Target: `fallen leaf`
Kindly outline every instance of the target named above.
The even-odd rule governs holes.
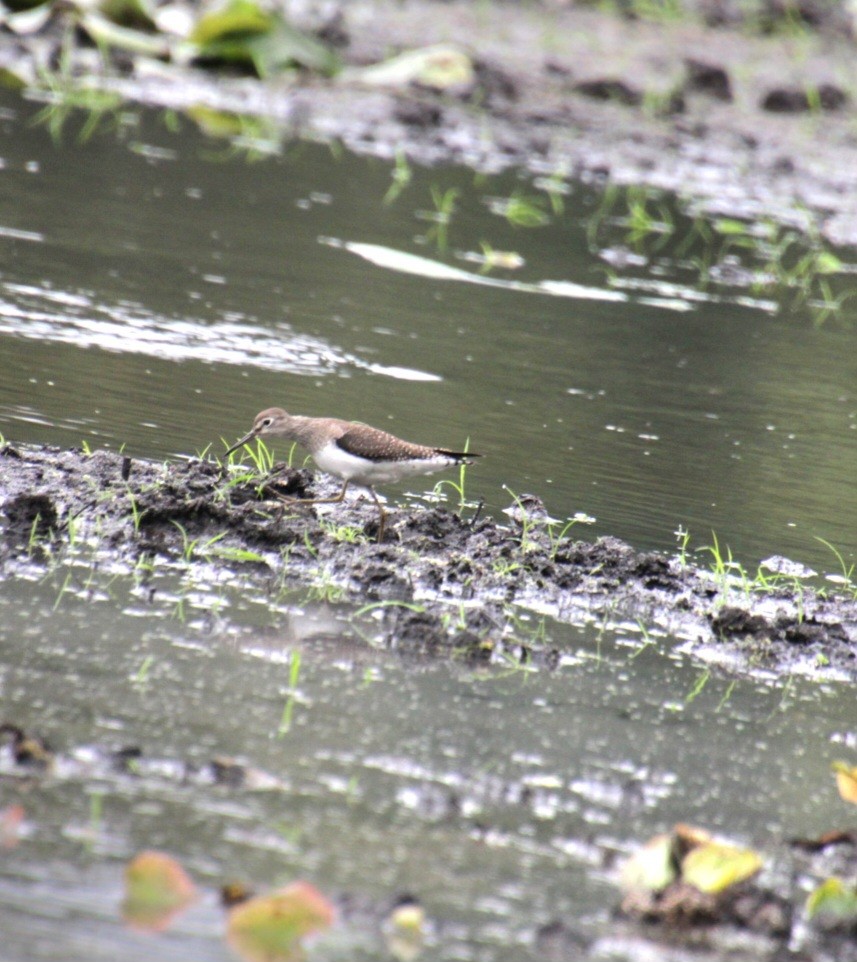
[[[840,761],[836,761],[832,763],[832,767],[836,775],[836,783],[840,796],[846,801],[857,804],[857,767],[848,765],[847,763]]]
[[[853,884],[846,884],[841,878],[831,877],[817,887],[809,896],[806,903],[807,913],[810,918],[822,915],[838,920],[857,921],[857,890]]]
[[[678,876],[674,854],[674,837],[669,834],[661,834],[651,839],[625,862],[621,875],[622,886],[629,890],[662,891]]]
[[[455,45],[439,44],[415,50],[407,51],[381,63],[348,71],[349,79],[371,86],[390,87],[402,87],[415,83],[438,90],[443,90],[453,87],[471,85],[475,79],[475,72],[471,57]]]
[[[145,851],[140,853],[127,865],[125,873],[125,898],[122,905],[122,914],[126,921],[135,926],[150,931],[161,931],[167,927],[176,915],[195,898],[195,886],[181,865],[169,855],[155,851]]]
[[[338,58],[320,41],[296,29],[281,14],[268,12],[253,0],[233,0],[225,5],[201,17],[191,32],[189,39],[196,48],[196,57],[203,61],[223,61],[252,67],[260,77],[267,77],[290,68],[301,67],[328,75],[336,73],[339,68]]]
[[[202,47],[227,39],[233,39],[267,32],[271,28],[272,17],[252,0],[233,0],[205,14],[198,20],[189,37],[190,41]]]
[[[334,907],[315,887],[305,882],[295,882],[270,894],[252,898],[231,909],[228,917],[227,938],[233,949],[247,962],[291,962],[302,957],[302,940],[308,936],[329,927],[334,919]]]
[[[21,829],[24,819],[25,811],[22,804],[10,804],[0,811],[0,846],[6,849],[10,849],[16,847],[20,839]]]
[[[681,878],[704,893],[716,894],[756,874],[762,868],[762,858],[753,850],[723,843],[709,842],[691,849],[681,862]]]
[[[846,844],[857,845],[857,832],[846,830],[831,830],[815,838],[794,838],[789,841],[790,846],[811,852],[817,852],[833,845]]]

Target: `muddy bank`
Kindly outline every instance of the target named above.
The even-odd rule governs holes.
[[[390,648],[488,660],[507,656],[552,665],[562,654],[538,639],[522,637],[515,615],[521,608],[551,615],[571,624],[640,622],[644,645],[661,633],[680,640],[691,653],[736,671],[805,672],[820,676],[857,678],[857,601],[852,592],[828,598],[790,576],[770,577],[765,585],[703,570],[684,559],[638,552],[614,538],[602,538],[592,545],[543,522],[540,504],[532,498],[506,527],[487,517],[460,517],[445,507],[390,506],[385,541],[377,544],[377,511],[369,499],[358,496],[339,506],[286,506],[276,497],[328,496],[338,484],[308,471],[279,466],[270,478],[251,477],[245,467],[225,472],[214,462],[150,463],[111,453],[7,445],[0,450],[0,573],[9,578],[23,565],[58,565],[73,546],[88,544],[93,562],[117,570],[153,572],[176,561],[207,571],[237,571],[263,595],[275,584],[326,586],[357,602],[381,602],[383,638]],[[148,601],[158,601],[154,587]]]
[[[767,34],[729,14],[729,4],[714,4],[655,23],[577,6],[374,1],[363,3],[285,6],[292,19],[335,49],[345,69],[332,79],[290,73],[262,80],[114,52],[105,63],[84,43],[65,53],[65,83],[76,78],[145,104],[181,109],[209,107],[275,120],[297,136],[340,141],[356,151],[392,158],[399,152],[423,163],[461,163],[485,171],[519,165],[536,172],[677,190],[693,211],[770,219],[816,231],[836,243],[857,243],[857,143],[852,135],[857,114],[857,56],[847,8],[834,5],[826,14],[827,29],[813,29],[811,16],[775,16]],[[421,82],[368,83],[356,68],[382,61],[393,52],[449,41],[463,45],[475,71],[466,82],[441,91]],[[0,49],[0,64],[37,86],[46,66],[56,61],[64,32],[58,25],[35,35],[12,36]]]

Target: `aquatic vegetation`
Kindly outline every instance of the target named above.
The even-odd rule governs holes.
[[[135,534],[139,534],[142,514],[139,506],[137,498],[130,486],[127,484],[126,489],[132,516],[133,527]]]
[[[857,564],[853,563],[847,564],[841,553],[836,547],[826,540],[820,537],[816,536],[815,540],[825,545],[834,555],[839,565],[839,573],[827,576],[828,580],[835,584],[843,591],[852,597],[857,599],[857,581],[855,581],[855,571],[857,571]]]
[[[546,533],[550,560],[555,561],[560,550],[569,540],[568,534],[577,524],[593,524],[598,520],[582,512],[577,512],[573,517],[562,520],[554,518],[547,514],[541,502],[529,495],[519,496],[504,484],[503,489],[510,494],[514,502],[514,508],[506,511],[520,527],[520,542],[523,553],[541,551],[543,540],[538,537],[539,528]]]
[[[328,537],[337,542],[352,544],[367,543],[368,540],[363,529],[350,525],[343,525],[324,518],[319,518],[319,525]]]
[[[404,152],[398,148],[395,157],[395,162],[391,172],[391,183],[382,201],[385,206],[392,204],[397,200],[411,182],[413,175],[412,169]]]
[[[276,733],[278,738],[285,736],[290,730],[292,725],[295,706],[298,697],[298,684],[301,667],[301,653],[297,648],[290,653],[289,664],[289,673],[288,694]]]
[[[85,113],[85,120],[77,136],[78,142],[85,143],[106,123],[117,132],[121,130],[119,111],[124,101],[121,94],[100,89],[77,78],[73,66],[73,52],[74,40],[73,25],[67,25],[58,52],[56,69],[39,68],[37,80],[49,103],[33,118],[33,124],[44,124],[54,142],[59,143],[68,120],[78,111]],[[42,10],[49,11],[52,4],[48,3],[42,5]]]
[[[680,523],[677,528],[673,533],[677,541],[679,549],[679,561],[682,568],[688,567],[688,548],[690,541],[690,532]]]
[[[544,208],[543,198],[539,196],[529,196],[517,191],[506,197],[485,197],[485,202],[491,212],[505,218],[512,226],[524,228],[534,228],[546,226],[551,220],[551,216]]]
[[[255,448],[249,444],[245,444],[240,448],[230,453],[226,463],[230,466],[243,464],[245,455],[249,456],[255,472],[258,477],[269,475],[274,465],[274,451],[260,438],[255,438]],[[296,445],[292,444],[289,454],[287,464],[291,466]],[[223,444],[229,446],[224,439]]]
[[[460,516],[466,508],[477,507],[476,503],[468,499],[466,493],[466,482],[469,463],[463,460],[459,465],[458,472],[458,481],[447,478],[438,481],[432,488],[431,496],[435,499],[444,499],[444,493],[447,489],[453,492],[457,497],[457,511]],[[463,446],[463,453],[468,453],[470,449],[470,438],[468,437]]]
[[[819,574],[814,570],[785,558],[773,557],[761,560],[754,573],[734,557],[728,545],[722,548],[716,533],[711,531],[712,543],[693,550],[697,553],[710,555],[709,570],[718,584],[720,604],[726,604],[731,593],[738,592],[748,601],[753,594],[773,594],[785,591],[792,597],[799,621],[803,620],[805,594],[814,591],[823,596],[826,592],[824,586],[819,584]],[[842,595],[857,597],[853,577],[855,565],[847,565],[839,552],[825,540],[817,537],[816,539],[831,549],[841,567],[842,575],[827,575],[825,579],[840,586]],[[689,532],[680,527],[676,533],[680,545],[679,562],[683,568],[688,566]]]
[[[425,239],[428,244],[434,242],[439,252],[445,252],[448,246],[448,232],[461,191],[456,186],[444,189],[433,183],[430,188],[430,194],[434,207],[434,211],[418,210],[415,214],[419,219],[430,221],[433,225],[426,231]]]
[[[366,86],[399,88],[415,84],[440,92],[453,89],[464,90],[469,89],[477,79],[473,58],[460,47],[453,44],[434,44],[406,51],[381,62],[361,67],[353,67],[346,71],[346,77]]]
[[[587,236],[592,252],[611,264],[612,284],[622,279],[613,264],[615,249],[609,247],[617,230],[623,232],[623,242],[635,252],[623,258],[625,272],[636,266],[650,272],[652,266],[669,264],[673,272],[691,271],[696,275],[691,282],[700,289],[742,287],[757,297],[774,297],[768,308],[783,313],[806,313],[816,326],[837,315],[855,292],[843,282],[853,269],[823,241],[813,217],[806,211],[806,227],[802,231],[767,220],[753,221],[730,217],[708,217],[688,214],[679,199],[677,214],[667,192],[636,186],[621,188],[611,184],[604,192],[598,208],[588,221]]]
[[[131,677],[131,683],[133,687],[139,690],[144,689],[149,683],[151,674],[151,670],[154,664],[154,657],[148,654],[140,664],[137,670]]]
[[[487,241],[480,241],[481,254],[472,251],[462,252],[457,254],[460,259],[480,264],[480,273],[486,274],[496,269],[505,270],[516,270],[524,266],[525,261],[522,255],[514,251],[495,250]]]
[[[625,241],[641,251],[646,244],[651,244],[654,252],[660,250],[676,230],[674,216],[668,203],[666,192],[643,186],[621,187],[610,183],[603,192],[598,208],[587,220],[587,236],[591,250],[596,253],[602,246],[604,234],[615,228],[623,228]]]
[[[221,110],[201,105],[186,108],[185,113],[196,125],[203,134],[212,139],[228,141],[228,146],[222,151],[207,150],[200,153],[207,160],[221,164],[239,156],[248,163],[257,163],[281,152],[288,133],[287,128],[271,119],[238,112]],[[165,114],[163,119],[167,125],[169,114]]]

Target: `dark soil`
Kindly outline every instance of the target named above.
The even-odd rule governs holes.
[[[384,543],[377,543],[378,511],[368,498],[360,496],[327,510],[319,521],[317,506],[285,505],[277,496],[329,496],[339,484],[307,471],[280,466],[263,485],[228,477],[219,465],[202,460],[160,465],[104,452],[6,446],[0,452],[0,578],[22,563],[54,563],[72,538],[97,537],[97,550],[131,569],[144,556],[157,568],[158,559],[242,569],[244,577],[263,591],[273,576],[298,585],[318,584],[319,574],[355,601],[402,602],[385,606],[383,632],[389,647],[407,651],[446,652],[473,659],[489,659],[499,654],[551,664],[557,654],[540,644],[515,641],[512,605],[550,612],[565,622],[638,620],[647,630],[657,627],[683,643],[694,654],[738,671],[806,672],[857,679],[857,598],[824,596],[792,580],[759,594],[726,585],[708,572],[657,553],[640,553],[615,538],[602,538],[593,544],[554,536],[538,520],[538,501],[533,497],[526,517],[505,526],[490,518],[463,519],[444,507],[390,507]],[[188,544],[205,545],[216,538],[216,551],[188,551]],[[346,528],[357,531],[358,539],[348,542]]]

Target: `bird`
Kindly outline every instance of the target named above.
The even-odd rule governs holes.
[[[298,443],[308,450],[321,470],[342,479],[343,485],[337,497],[321,499],[282,498],[290,503],[307,504],[342,503],[350,482],[367,488],[379,511],[378,543],[382,541],[385,529],[386,513],[374,490],[376,484],[393,483],[409,477],[432,473],[453,466],[468,464],[481,455],[471,452],[457,452],[442,448],[412,443],[387,432],[360,422],[333,418],[292,415],[277,406],[262,411],[255,417],[252,429],[224,453],[225,458],[253,439],[265,436],[276,436]]]

